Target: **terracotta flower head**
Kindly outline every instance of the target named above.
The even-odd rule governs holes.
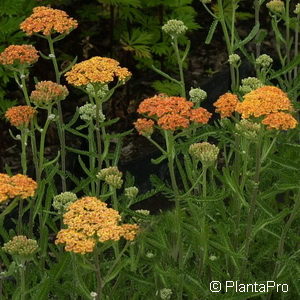
[[[5,49],[0,55],[0,64],[2,64],[8,66],[25,66],[25,67],[29,66],[37,61],[39,57],[38,52],[33,45],[11,45]]]
[[[205,109],[201,107],[199,108],[194,108],[194,103],[182,97],[170,97],[162,94],[146,99],[141,102],[137,111],[139,113],[156,120],[159,127],[165,130],[169,130],[174,131],[180,129],[188,128],[192,122],[200,124],[206,124],[211,116],[211,114]],[[147,119],[139,119],[135,124],[136,129],[141,133],[147,128],[148,132],[154,124],[154,121],[145,123]]]
[[[19,128],[24,127],[28,127],[28,126],[30,122],[34,117],[37,112],[33,107],[29,106],[15,106],[8,109],[5,114],[6,119],[9,121],[11,125]]]
[[[77,21],[70,17],[69,17],[67,13],[61,10],[55,9],[48,7],[42,6],[34,7],[32,15],[27,18],[21,23],[20,28],[22,30],[29,36],[34,34],[39,33],[46,36],[49,36],[56,33],[61,34],[67,34],[78,26]]]
[[[58,101],[64,100],[68,95],[69,93],[66,87],[64,86],[51,81],[41,81],[35,85],[35,90],[33,91],[32,92],[30,96],[30,100],[38,106],[40,107],[44,107],[53,104]]]

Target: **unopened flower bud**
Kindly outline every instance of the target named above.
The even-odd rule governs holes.
[[[113,188],[120,189],[123,183],[123,181],[120,176],[116,175],[107,175],[105,178],[105,182],[109,185],[113,187]]]
[[[203,101],[207,98],[207,93],[203,90],[199,88],[191,88],[191,90],[189,92],[190,100],[195,103],[199,103]]]
[[[101,180],[105,180],[106,176],[111,175],[115,175],[121,177],[122,177],[122,172],[120,172],[116,166],[112,166],[114,167],[103,168],[105,169],[100,170],[96,176],[97,178]]]
[[[256,59],[256,63],[257,65],[262,67],[263,68],[268,68],[273,63],[273,59],[268,55],[267,54],[263,54],[261,55]]]
[[[253,122],[250,121],[246,119],[241,119],[240,122],[235,125],[236,129],[240,134],[246,138],[251,140],[255,140],[258,134],[261,129],[261,124]]]
[[[258,78],[254,77],[250,77],[242,79],[242,84],[239,88],[239,89],[242,94],[246,94],[249,93],[254,90],[263,86],[264,85]]]
[[[207,142],[204,142],[200,143],[195,143],[191,145],[190,144],[189,151],[190,155],[199,160],[200,160],[203,165],[207,167],[212,166],[215,162],[219,153],[219,148],[216,146]]]
[[[54,196],[52,206],[61,213],[62,213],[67,210],[67,209],[69,205],[77,200],[77,195],[71,192],[63,192],[58,195]]]
[[[79,108],[79,114],[81,119],[87,122],[89,122],[96,119],[96,106],[97,105],[88,103],[84,105]],[[100,108],[99,113],[99,120],[100,122],[104,122],[105,118],[105,116]]]
[[[164,288],[160,290],[159,293],[160,298],[164,300],[167,300],[171,299],[172,294],[173,294],[172,290],[167,288]]]
[[[284,2],[279,0],[272,0],[266,4],[267,8],[271,11],[275,13],[280,13],[284,12],[285,7],[284,6]]]
[[[296,14],[300,14],[300,3],[296,4],[296,6],[294,12]]]
[[[241,60],[240,56],[237,54],[231,54],[230,56],[229,54],[229,58],[228,61],[230,65],[237,65]]]
[[[28,239],[26,236],[21,235],[13,237],[13,239],[6,243],[4,245],[2,248],[4,251],[13,256],[19,256],[24,258],[28,258],[29,257],[37,251],[38,247],[37,241],[32,239]]]
[[[133,186],[131,187],[125,188],[125,193],[124,193],[127,198],[130,199],[134,199],[137,195],[139,191],[137,187]]]
[[[188,28],[187,27],[181,20],[171,19],[173,20],[170,20],[165,24],[162,26],[162,30],[166,33],[170,35],[172,38],[177,37],[181,35],[184,35]]]

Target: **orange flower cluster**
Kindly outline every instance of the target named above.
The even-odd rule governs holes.
[[[39,59],[38,52],[33,45],[11,45],[5,49],[0,55],[0,63],[4,65],[19,65],[17,64],[26,65],[30,65],[36,62]]]
[[[67,13],[61,10],[55,9],[48,7],[42,6],[33,8],[33,14],[27,18],[21,23],[20,28],[29,36],[35,33],[41,33],[46,36],[48,36],[54,33],[67,34],[73,29],[77,28],[78,24],[77,21],[69,17]]]
[[[237,96],[231,93],[225,93],[225,94],[219,97],[217,101],[213,104],[216,108],[216,112],[221,114],[221,118],[230,117],[235,110],[236,107],[239,101]]]
[[[64,100],[67,96],[69,93],[66,87],[64,86],[51,81],[41,81],[35,85],[35,90],[33,91],[32,92],[30,96],[30,100],[38,106],[43,106],[51,104],[57,101]]]
[[[182,128],[188,128],[191,121],[202,124],[206,124],[211,116],[211,114],[207,110],[203,108],[199,108],[193,109],[194,103],[189,101],[182,97],[169,97],[165,95],[161,94],[150,98],[148,98],[141,102],[137,111],[141,114],[144,114],[150,117],[158,118],[157,123],[162,129],[167,130],[176,130]],[[140,131],[137,125],[140,125],[135,123],[135,126],[138,131]]]
[[[292,105],[286,93],[285,93],[280,89],[276,87],[272,86],[263,86],[244,95],[244,101],[237,104],[236,109],[237,112],[241,113],[243,118],[248,118],[251,116],[258,117],[270,114],[271,113],[282,111],[293,111]]]
[[[137,224],[128,224],[118,225],[118,223],[121,219],[120,213],[111,208],[108,208],[106,203],[103,202],[95,197],[84,197],[72,203],[68,208],[68,210],[64,215],[64,224],[68,225],[68,229],[62,229],[58,234],[55,243],[57,244],[62,243],[66,243],[65,250],[68,251],[84,254],[88,252],[92,252],[97,242],[104,242],[109,240],[118,241],[122,236],[127,240],[133,240],[135,237],[139,228]]]
[[[37,188],[37,183],[33,180],[25,175],[19,174],[15,175],[11,177],[9,175],[0,173],[0,202],[3,202],[9,199],[13,199],[14,198],[19,197],[22,199],[26,199],[26,198],[34,196],[35,192]]]
[[[153,132],[154,121],[153,120],[149,120],[144,118],[140,118],[135,122],[133,123],[136,129],[140,135],[143,135],[150,136]]]
[[[65,74],[68,83],[73,85],[78,86],[86,85],[90,83],[95,83],[106,84],[113,81],[116,76],[120,80],[125,80],[131,76],[131,74],[127,68],[123,68],[119,66],[119,62],[113,59],[109,58],[96,56],[88,60],[79,63],[74,65],[70,71]]]
[[[19,127],[28,127],[28,126],[30,122],[33,118],[37,111],[33,107],[27,106],[16,106],[10,108],[6,111],[5,116],[11,124],[12,126]]]
[[[275,113],[271,113],[265,117],[262,121],[262,124],[267,125],[267,129],[271,129],[284,130],[292,129],[296,127],[298,123],[297,120],[288,113],[281,112],[277,112]]]

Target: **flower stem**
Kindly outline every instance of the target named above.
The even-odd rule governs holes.
[[[100,254],[96,246],[96,250],[94,252],[94,258],[96,270],[96,282],[97,280],[96,286],[97,300],[101,300],[102,296],[103,282],[101,274],[100,258]]]
[[[19,268],[20,282],[20,300],[24,300],[26,299],[25,294],[26,287],[25,276],[25,262],[23,261],[22,260],[21,265]]]

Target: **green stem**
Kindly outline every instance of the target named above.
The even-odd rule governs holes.
[[[218,0],[219,16],[219,21],[220,21],[224,36],[226,44],[228,55],[228,56],[232,54],[233,52],[231,44],[231,40],[228,32],[224,14],[224,12],[222,0]],[[230,65],[231,83],[231,88],[233,92],[236,85],[235,82],[235,76],[234,69],[233,65]],[[231,32],[233,29],[235,28],[231,28]],[[235,9],[235,8],[236,7],[232,8]]]
[[[299,29],[300,15],[298,14],[297,13],[297,18],[295,28],[295,44],[294,53],[294,57],[297,57],[298,56],[299,44],[298,46],[299,40]],[[298,66],[299,65],[295,66],[294,71],[294,80],[297,76],[298,72]]]
[[[103,283],[101,273],[100,256],[100,254],[96,246],[96,250],[94,252],[94,258],[96,270],[96,277],[97,281],[96,288],[97,297],[96,298],[97,300],[101,300],[102,296]]]
[[[291,63],[290,62],[290,21],[289,14],[290,0],[287,0],[286,3],[286,7],[285,11],[286,15],[285,14],[286,24],[285,23],[286,30],[286,48],[287,64]],[[292,73],[290,70],[288,73],[288,78],[290,82],[292,78],[292,76],[291,78]]]
[[[95,126],[96,136],[97,149],[98,165],[98,172],[101,170],[102,166],[103,159],[102,156],[102,145],[100,131],[100,126],[99,128],[100,123],[100,119],[99,110],[101,109],[102,112],[102,104],[100,99],[99,98],[95,98],[96,106],[96,122]],[[97,181],[96,188],[96,195],[99,195],[100,191],[100,183],[101,182]],[[105,138],[104,136],[103,138]]]
[[[56,79],[56,81],[59,85],[60,83],[60,81],[61,73],[60,73],[57,61],[54,48],[54,43],[51,36],[48,36],[47,39],[49,47],[50,53],[50,55],[49,55],[52,61],[55,73]]]
[[[91,122],[89,125],[88,130],[88,134],[89,152],[91,153],[95,153],[95,148],[94,137],[93,133],[95,129],[94,126],[95,125]],[[90,170],[94,170],[95,168],[95,162],[96,164],[95,157],[93,156],[89,156],[89,168]],[[95,195],[96,191],[95,186],[95,182],[93,181],[92,180],[91,185],[92,194]]]
[[[37,177],[40,181],[42,174],[43,170],[44,156],[45,145],[45,141],[47,130],[50,124],[51,120],[49,117],[50,116],[52,107],[51,106],[46,110],[48,110],[47,119],[41,134],[40,142],[39,157],[38,175]]]
[[[256,0],[254,1],[255,15],[255,26],[258,26],[260,23],[259,19],[260,5],[260,0]],[[256,57],[259,57],[260,55],[261,47],[261,43],[257,42],[255,43],[256,49]],[[256,39],[258,37],[259,31],[256,35]]]
[[[21,156],[21,162],[23,174],[26,175],[27,173],[27,159],[26,150],[27,146],[28,130],[27,128],[22,128],[21,131],[21,149],[22,147]]]
[[[172,45],[174,49],[177,60],[179,70],[180,78],[181,93],[181,97],[182,97],[186,98],[185,83],[183,69],[183,61],[180,56],[178,44],[178,42],[177,38],[174,38],[174,42],[173,40]]]
[[[23,214],[23,204],[24,200],[22,199],[19,200],[18,213],[18,219],[17,230],[17,234],[20,235],[24,232],[22,232],[23,230],[23,224],[22,220]]]
[[[253,222],[256,205],[256,202],[258,197],[259,189],[259,185],[261,166],[261,158],[262,140],[261,135],[260,135],[256,145],[256,154],[255,173],[253,181],[254,181],[254,185],[252,193],[252,195],[250,203],[250,208],[247,220],[246,226],[245,241],[244,246],[245,244],[244,257],[244,261],[242,265],[240,275],[240,279],[244,274],[245,268],[248,262],[248,256],[250,247],[251,239],[252,241]]]
[[[25,293],[26,289],[25,274],[25,262],[23,261],[22,260],[21,265],[19,268],[20,282],[20,300],[25,300],[26,298]]]
[[[26,77],[24,73],[22,71],[20,74],[21,84],[21,88],[23,92],[24,97],[26,102],[26,105],[30,106],[30,102],[27,88],[26,83],[25,77]]]

